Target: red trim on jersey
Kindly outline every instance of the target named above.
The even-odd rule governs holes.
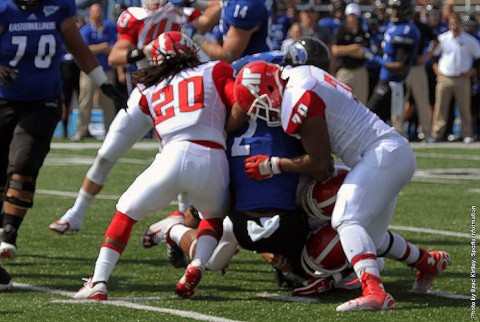
[[[139,101],[139,105],[143,113],[147,114],[147,115],[151,116],[149,109],[148,102],[148,101],[145,95],[142,94],[140,99]]]
[[[292,110],[286,131],[286,133],[291,134],[295,134],[299,132],[302,124],[307,118],[315,116],[319,116],[325,119],[325,110],[326,106],[324,102],[315,92],[311,91],[305,91],[305,92],[292,109]]]
[[[219,62],[213,67],[212,74],[212,78],[216,88],[223,102],[226,106],[229,111],[235,102],[234,91],[234,83],[233,70],[232,66],[224,62]]]
[[[188,18],[188,22],[192,22],[200,16],[202,15],[202,12],[199,10],[195,9]]]

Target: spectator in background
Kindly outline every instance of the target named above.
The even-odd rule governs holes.
[[[360,101],[365,104],[368,99],[368,73],[365,64],[363,52],[363,47],[369,47],[370,43],[370,35],[364,31],[360,23],[361,11],[360,6],[355,3],[349,3],[345,10],[346,22],[337,31],[332,49],[332,55],[337,56],[337,66],[336,78],[351,88],[353,92]]]
[[[281,1],[273,1],[273,15],[271,24],[270,29],[270,50],[280,50],[283,42],[286,38],[289,30],[292,24],[292,20],[286,13],[286,4]]]
[[[61,119],[63,127],[63,137],[66,138],[68,137],[68,126],[72,100],[74,91],[75,91],[78,101],[79,90],[79,86],[80,70],[73,58],[73,55],[66,51],[65,47],[63,46],[64,53],[62,56],[61,64],[62,86],[62,115]],[[85,25],[85,21],[81,15],[77,14],[74,18],[76,25],[78,29]]]
[[[304,4],[297,7],[299,11],[299,23],[302,30],[302,35],[314,37],[322,41],[327,45],[331,45],[333,39],[331,31],[328,28],[317,25],[318,19],[318,13],[314,9],[314,5],[308,4]]]
[[[103,10],[101,4],[95,3],[90,6],[89,15],[89,23],[79,29],[83,39],[104,69],[109,81],[115,83],[115,72],[108,64],[108,55],[117,38],[117,33],[115,24],[108,20],[103,20]],[[72,137],[72,141],[81,141],[83,138],[91,136],[88,129],[91,117],[91,111],[93,107],[93,97],[98,88],[91,80],[86,73],[80,73],[79,113],[78,113],[76,134]],[[114,102],[101,92],[99,95],[99,103],[104,113],[104,119],[105,133],[107,132],[112,121],[116,113]]]
[[[480,66],[480,45],[476,38],[462,30],[460,14],[452,13],[448,18],[449,31],[439,36],[440,45],[436,54],[440,54],[438,63],[434,63],[433,67],[437,76],[437,82],[435,94],[435,103],[433,116],[432,131],[433,142],[442,138],[444,134],[447,122],[450,101],[453,95],[460,110],[462,125],[461,133],[464,143],[470,143],[474,141],[473,135],[471,111],[471,77],[475,75]]]
[[[319,27],[325,27],[331,31],[333,37],[339,28],[343,25],[345,17],[346,1],[342,0],[332,0],[329,6],[330,17],[321,18],[318,22]]]
[[[303,36],[302,32],[302,28],[301,28],[299,23],[293,23],[288,32],[288,35],[286,39],[282,41],[281,50],[283,52],[287,52],[288,47],[298,40],[299,38]]]
[[[419,138],[427,142],[431,141],[430,133],[431,129],[432,108],[429,101],[429,95],[428,78],[425,67],[425,63],[431,59],[433,51],[438,44],[437,38],[429,27],[416,19],[415,24],[420,32],[420,40],[417,52],[417,55],[406,79],[406,90],[405,119],[412,119],[415,110],[421,127],[421,131],[418,135]],[[417,127],[411,127],[413,133],[410,134],[410,139],[417,139]],[[414,99],[414,109],[410,103],[409,98]],[[412,124],[415,122],[408,122]]]

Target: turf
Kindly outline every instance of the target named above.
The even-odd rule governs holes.
[[[81,231],[75,234],[56,235],[48,231],[47,226],[62,215],[73,203],[73,197],[52,195],[51,191],[77,192],[84,176],[96,152],[95,148],[74,149],[52,148],[38,180],[34,208],[30,211],[20,230],[17,244],[19,256],[15,261],[6,261],[2,263],[18,285],[28,284],[27,288],[16,287],[12,290],[1,294],[0,321],[180,321],[200,319],[205,315],[207,320],[226,319],[245,321],[413,321],[466,321],[471,319],[471,285],[470,271],[472,263],[470,238],[403,231],[397,231],[414,243],[429,249],[443,249],[451,254],[453,262],[447,271],[435,281],[433,289],[442,294],[462,294],[465,298],[455,299],[434,295],[415,295],[408,292],[416,275],[407,266],[387,259],[383,276],[386,288],[396,299],[397,309],[387,312],[367,312],[340,314],[335,312],[336,305],[356,296],[359,292],[336,291],[314,298],[309,302],[299,302],[290,296],[289,290],[277,288],[271,269],[255,254],[243,250],[236,255],[224,276],[211,272],[206,273],[195,296],[187,300],[178,298],[173,292],[174,285],[184,272],[180,269],[175,269],[168,263],[164,245],[150,249],[141,248],[140,239],[148,225],[169,214],[174,206],[152,215],[135,226],[128,246],[114,271],[108,286],[111,304],[71,302],[71,295],[83,284],[81,278],[91,275],[104,232],[115,210],[116,199],[153,159],[156,150],[152,148],[145,150],[132,150],[114,168],[105,188],[91,206]],[[427,179],[422,182],[416,179],[406,186],[399,198],[392,225],[426,228],[470,234],[472,226],[470,213],[472,206],[478,207],[480,175],[475,178]],[[463,143],[449,147],[415,146],[418,170],[445,169],[476,169],[480,158],[479,146],[473,149],[465,149]],[[135,302],[137,308],[110,305]],[[34,290],[33,286],[49,287],[50,292]],[[182,312],[190,312],[193,315],[181,316]],[[50,290],[71,292],[58,294]]]

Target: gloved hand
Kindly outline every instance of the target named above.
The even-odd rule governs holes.
[[[170,0],[169,2],[173,4],[174,6],[183,7],[191,7],[191,5],[196,1],[194,0]]]
[[[257,155],[246,158],[244,161],[244,168],[245,172],[250,179],[259,180],[264,180],[273,177],[273,175],[279,174],[281,173],[280,162],[280,158],[276,157],[270,157],[266,155]]]
[[[100,88],[105,95],[112,99],[116,107],[117,111],[119,111],[122,109],[126,109],[127,107],[127,103],[125,98],[111,83],[107,82],[101,85]]]
[[[182,25],[180,29],[181,33],[187,36],[193,40],[200,48],[205,39],[204,35],[200,34],[195,27],[191,23],[187,22]]]
[[[1,66],[0,64],[0,85],[2,86],[6,86],[12,83],[14,80],[18,75],[18,70],[9,67]]]
[[[334,280],[330,277],[313,277],[303,283],[303,286],[293,289],[292,294],[296,296],[312,296],[327,292],[333,289]]]
[[[138,48],[133,48],[129,50],[127,54],[127,62],[131,64],[136,62],[146,57],[143,50]]]

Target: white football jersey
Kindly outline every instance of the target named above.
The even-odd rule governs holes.
[[[214,142],[220,144],[225,148],[225,138],[224,129],[228,107],[232,106],[234,102],[233,94],[233,67],[223,62],[215,61],[200,65],[194,68],[185,69],[175,76],[169,82],[165,80],[144,90],[139,104],[143,111],[151,116],[154,122],[155,130],[162,140],[164,146],[172,141],[185,140],[201,140]]]
[[[331,75],[321,69],[311,66],[301,66],[294,68],[285,69],[281,77],[288,80],[283,96],[281,111],[282,127],[288,134],[298,136],[302,122],[310,115],[321,115],[325,118],[329,134],[332,153],[341,158],[348,166],[352,167],[360,160],[363,153],[376,141],[380,138],[396,131],[385,123],[364,105],[356,99],[350,88],[336,79]]]

